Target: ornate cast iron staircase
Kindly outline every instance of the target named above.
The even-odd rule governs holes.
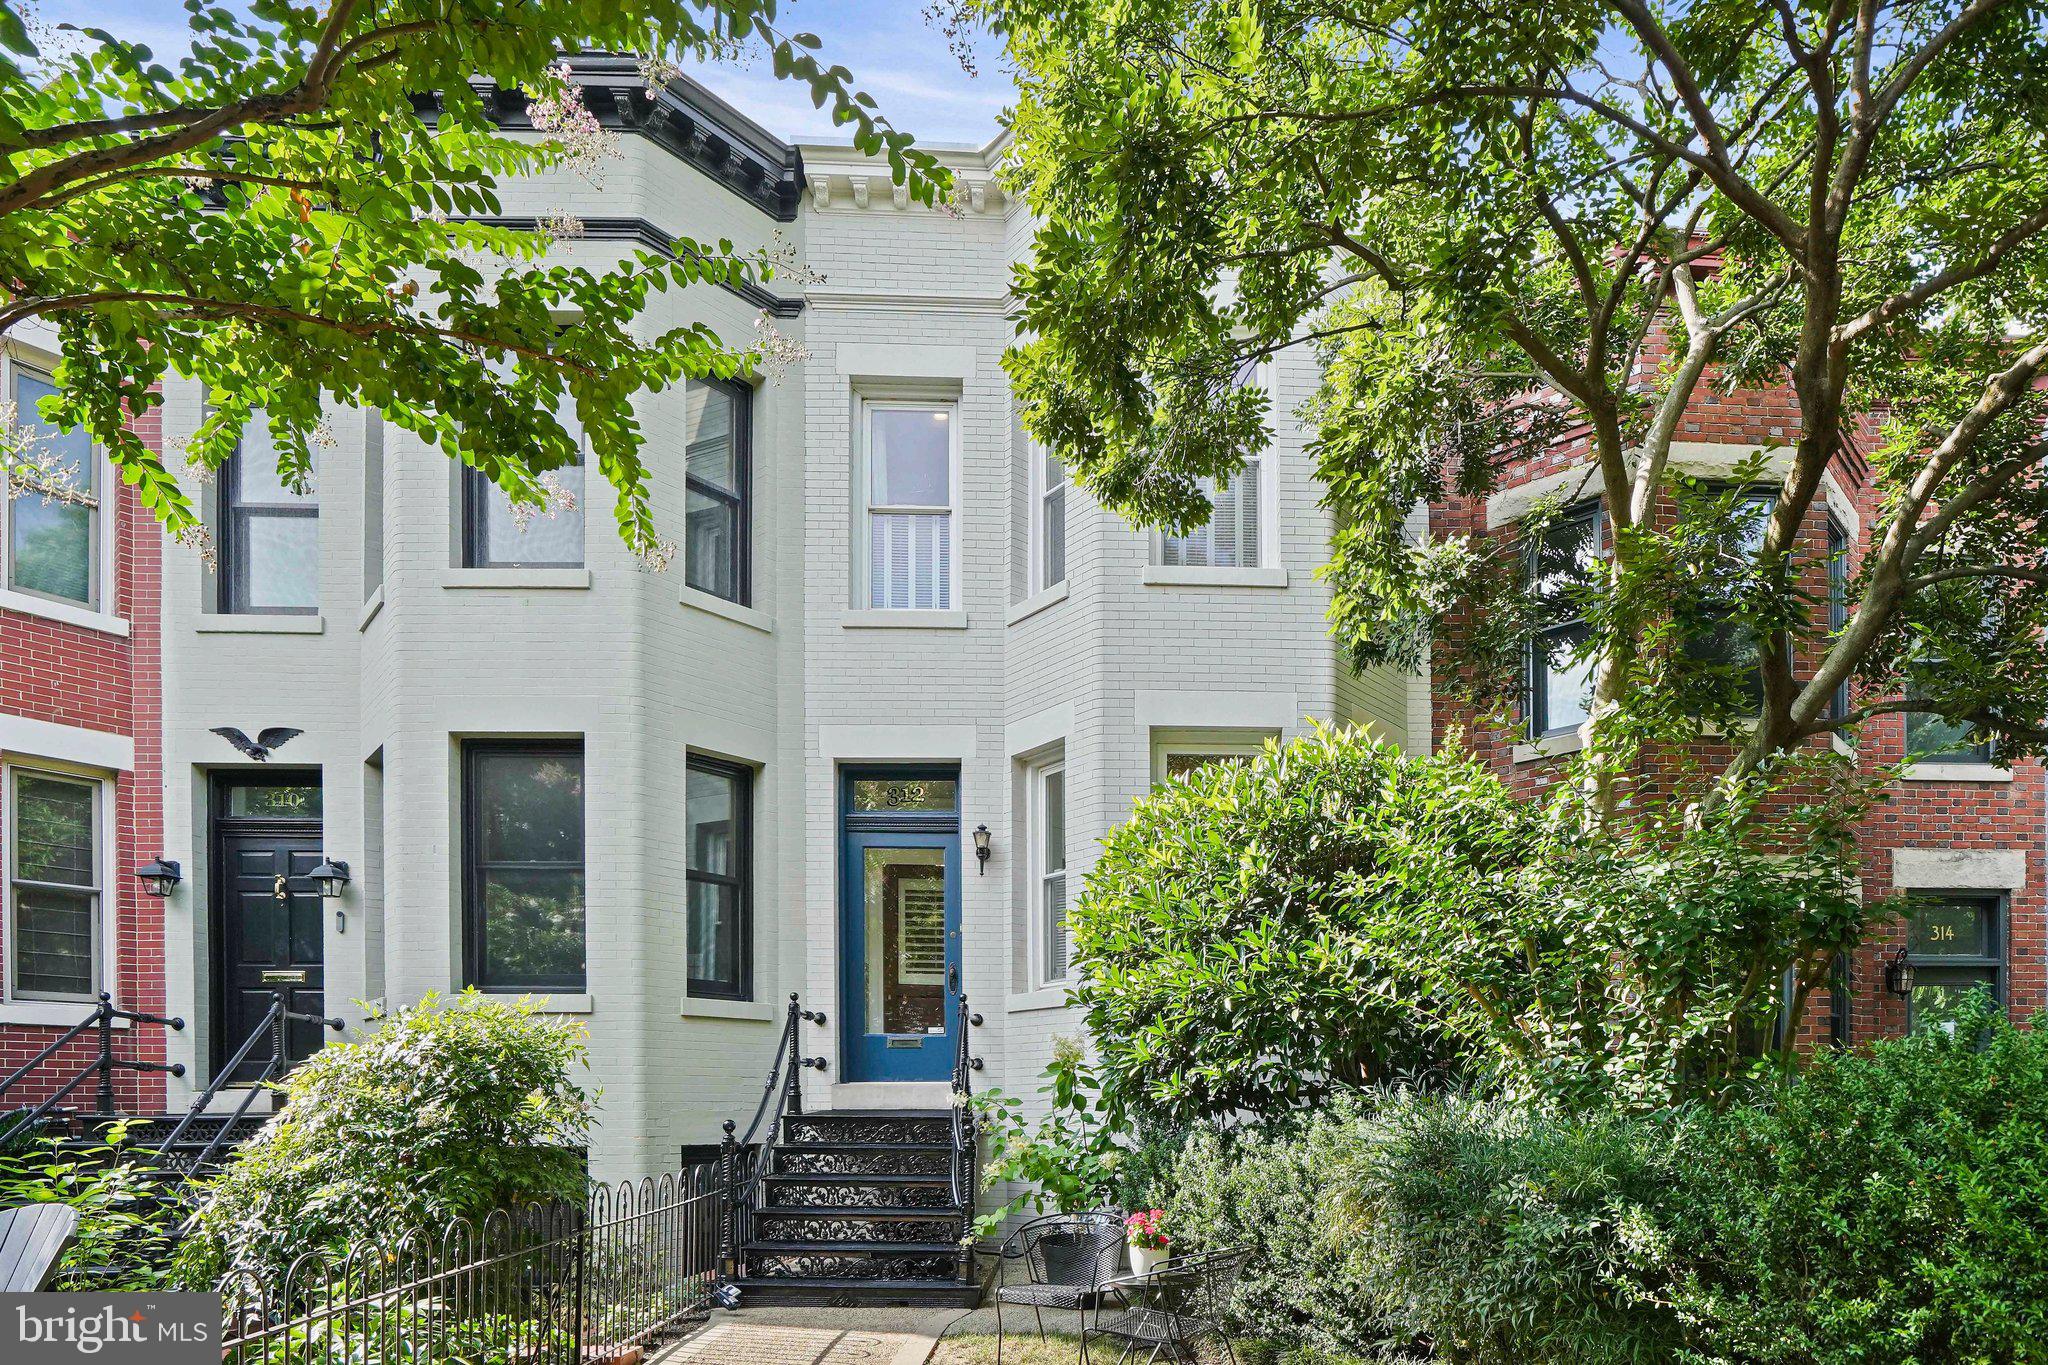
[[[976,1127],[967,1101],[980,1059],[969,1055],[968,1030],[973,1022],[964,994],[957,997],[961,1020],[948,1109],[804,1112],[800,1081],[803,1069],[824,1070],[825,1059],[801,1057],[798,1037],[801,1022],[826,1022],[791,995],[785,1028],[761,1103],[744,1136],[728,1120],[721,1154],[729,1197],[722,1233],[724,1280],[742,1306],[770,1303],[846,1306],[857,1304],[974,1305],[980,1298],[968,1239],[979,1180]]]

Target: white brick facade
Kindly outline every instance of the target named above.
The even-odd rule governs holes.
[[[247,763],[209,730],[287,725],[306,731],[271,762],[321,771],[326,852],[354,865],[343,926],[323,915],[328,1010],[360,1022],[359,1001],[406,1001],[461,985],[458,744],[469,736],[580,736],[585,740],[588,997],[554,1002],[585,1014],[603,1103],[593,1159],[602,1172],[648,1171],[751,1111],[790,992],[833,1021],[804,1035],[832,1069],[805,1078],[814,1107],[877,1097],[839,1085],[838,768],[849,760],[957,760],[961,774],[963,960],[984,1084],[1030,1095],[1056,1035],[1079,1031],[1078,1018],[1030,972],[1023,784],[1026,761],[1059,752],[1067,765],[1067,862],[1075,891],[1097,841],[1151,781],[1155,737],[1296,732],[1309,717],[1368,723],[1406,743],[1414,688],[1403,678],[1350,675],[1326,632],[1327,590],[1315,579],[1330,533],[1293,411],[1314,384],[1307,356],[1282,356],[1274,372],[1280,564],[1264,586],[1149,582],[1150,539],[1068,489],[1064,585],[1030,593],[1029,462],[1000,358],[1011,337],[1004,295],[1030,220],[990,184],[990,150],[945,153],[974,191],[956,215],[893,204],[886,176],[842,147],[802,146],[802,210],[785,224],[649,139],[629,135],[601,190],[569,175],[511,188],[506,213],[642,220],[669,234],[755,245],[779,229],[821,279],[781,328],[807,346],[810,358],[761,382],[753,402],[752,608],[730,612],[633,563],[612,530],[609,490],[593,475],[586,510],[586,571],[460,571],[458,482],[445,455],[371,416],[341,411],[319,481],[321,590],[318,617],[220,618],[199,559],[173,549],[165,589],[167,849],[193,871],[168,908],[171,1007],[200,1021],[172,1047],[203,1079],[211,980],[208,774]],[[953,610],[911,627],[862,610],[856,562],[859,403],[901,394],[957,399],[961,461]],[[683,777],[691,750],[755,769],[753,1003],[685,1000]],[[668,536],[682,537],[680,393],[642,397],[659,516]],[[757,309],[731,292],[701,288],[655,298],[648,329],[705,320],[733,338],[750,334]],[[198,393],[172,391],[165,425],[172,446],[200,420]],[[598,236],[564,245],[564,254],[599,265],[627,247]],[[965,832],[987,823],[994,856],[979,876]]]

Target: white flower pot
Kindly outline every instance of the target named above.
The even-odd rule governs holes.
[[[1142,1247],[1135,1244],[1129,1244],[1129,1252],[1133,1274],[1142,1276],[1150,1273],[1158,1264],[1167,1259],[1169,1254],[1168,1250]]]

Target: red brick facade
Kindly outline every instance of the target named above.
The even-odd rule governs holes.
[[[113,787],[112,870],[105,873],[100,913],[114,918],[114,961],[103,964],[102,985],[121,1007],[155,1013],[166,1012],[163,901],[144,895],[132,869],[160,854],[163,835],[161,636],[162,532],[128,485],[119,484],[103,499],[101,535],[112,535],[111,578],[102,588],[102,609],[129,624],[127,636],[0,605],[0,726],[12,718],[132,738],[134,759],[132,770],[93,772]],[[97,1047],[89,1033],[0,1098],[0,1111],[35,1103],[94,1059]],[[25,1007],[0,1001],[0,1078],[10,1073],[63,1032],[60,1026],[18,1021]],[[116,1078],[117,1100],[123,1113],[161,1112],[166,1082],[162,1074],[119,1071]],[[161,1062],[165,1053],[164,1029],[151,1025],[118,1030],[114,1049],[120,1057]],[[135,429],[152,448],[161,449],[161,411],[156,409],[136,420]],[[64,755],[27,749],[0,753],[8,764],[60,762]],[[94,1102],[94,1082],[89,1080],[68,1095],[65,1104],[87,1110]],[[41,1014],[83,1019],[90,1005],[32,1007]],[[8,822],[0,821],[0,867],[5,867]]]
[[[2048,948],[2048,902],[2044,902],[2042,851],[2048,817],[2042,765],[2028,761],[2006,770],[1984,768],[1984,781],[1901,781],[1868,821],[1862,843],[1865,894],[1872,899],[1900,890],[1892,871],[1897,850],[2018,852],[2024,856],[2024,881],[2001,889],[2006,895],[2005,998],[2014,1017],[2023,1018],[2043,1006],[2048,987],[2042,960]],[[1677,436],[1681,443],[1729,447],[1729,454],[1789,444],[1800,431],[1796,403],[1789,389],[1721,393],[1708,383],[1691,406]],[[1433,709],[1435,739],[1460,728],[1467,744],[1521,791],[1536,792],[1558,775],[1561,759],[1533,756],[1520,729],[1491,724],[1439,688]],[[1852,963],[1846,1017],[1851,1042],[1904,1032],[1907,1022],[1906,1003],[1884,989],[1885,966],[1904,941],[1904,927],[1894,924],[1861,950]],[[1480,500],[1456,497],[1431,507],[1430,526],[1434,536],[1512,534],[1511,524],[1489,531],[1486,504]],[[1905,752],[1904,717],[1889,714],[1862,726],[1857,754],[1872,767],[1899,763]],[[1852,450],[1837,460],[1830,473],[1868,533],[1876,514],[1876,498],[1861,456]],[[1540,456],[1512,469],[1501,482],[1504,491],[1586,463],[1590,457],[1582,440],[1560,442]],[[1805,587],[1824,601],[1828,503],[1818,497],[1801,532],[1813,579]],[[1827,1035],[1832,1000],[1814,999],[1804,1029],[1816,1039]],[[1686,755],[1709,763],[1727,757],[1727,747],[1705,740]],[[1923,876],[1919,891],[1987,891],[1989,886],[1931,886]],[[1852,537],[1851,564],[1859,563],[1864,546]],[[1440,678],[1453,661],[1441,651],[1437,663]],[[1446,634],[1454,640],[1463,622],[1446,621]],[[1802,656],[1796,664],[1803,673],[1816,661]],[[1597,478],[1584,489],[1588,498],[1599,493]]]

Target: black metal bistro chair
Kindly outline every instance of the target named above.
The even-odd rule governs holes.
[[[1146,1365],[1164,1358],[1175,1361],[1194,1360],[1197,1347],[1212,1337],[1221,1344],[1223,1355],[1234,1365],[1237,1361],[1226,1333],[1225,1320],[1236,1282],[1248,1253],[1241,1248],[1182,1256],[1163,1262],[1146,1274],[1125,1276],[1105,1283],[1101,1288],[1118,1302],[1098,1307],[1093,1326],[1083,1326],[1082,1359],[1088,1360],[1088,1343],[1094,1337],[1107,1337],[1121,1344],[1118,1362],[1147,1347]]]
[[[1004,1334],[1002,1311],[1005,1304],[1032,1307],[1041,1341],[1045,1339],[1043,1309],[1050,1308],[1083,1311],[1100,1297],[1103,1285],[1115,1277],[1120,1268],[1126,1234],[1121,1216],[1111,1210],[1078,1214],[1055,1214],[1032,1219],[1012,1232],[999,1250],[1001,1272],[1020,1260],[1028,1278],[1019,1283],[1001,1283],[1008,1275],[1002,1272],[995,1294],[998,1334],[997,1365],[1001,1363]]]

